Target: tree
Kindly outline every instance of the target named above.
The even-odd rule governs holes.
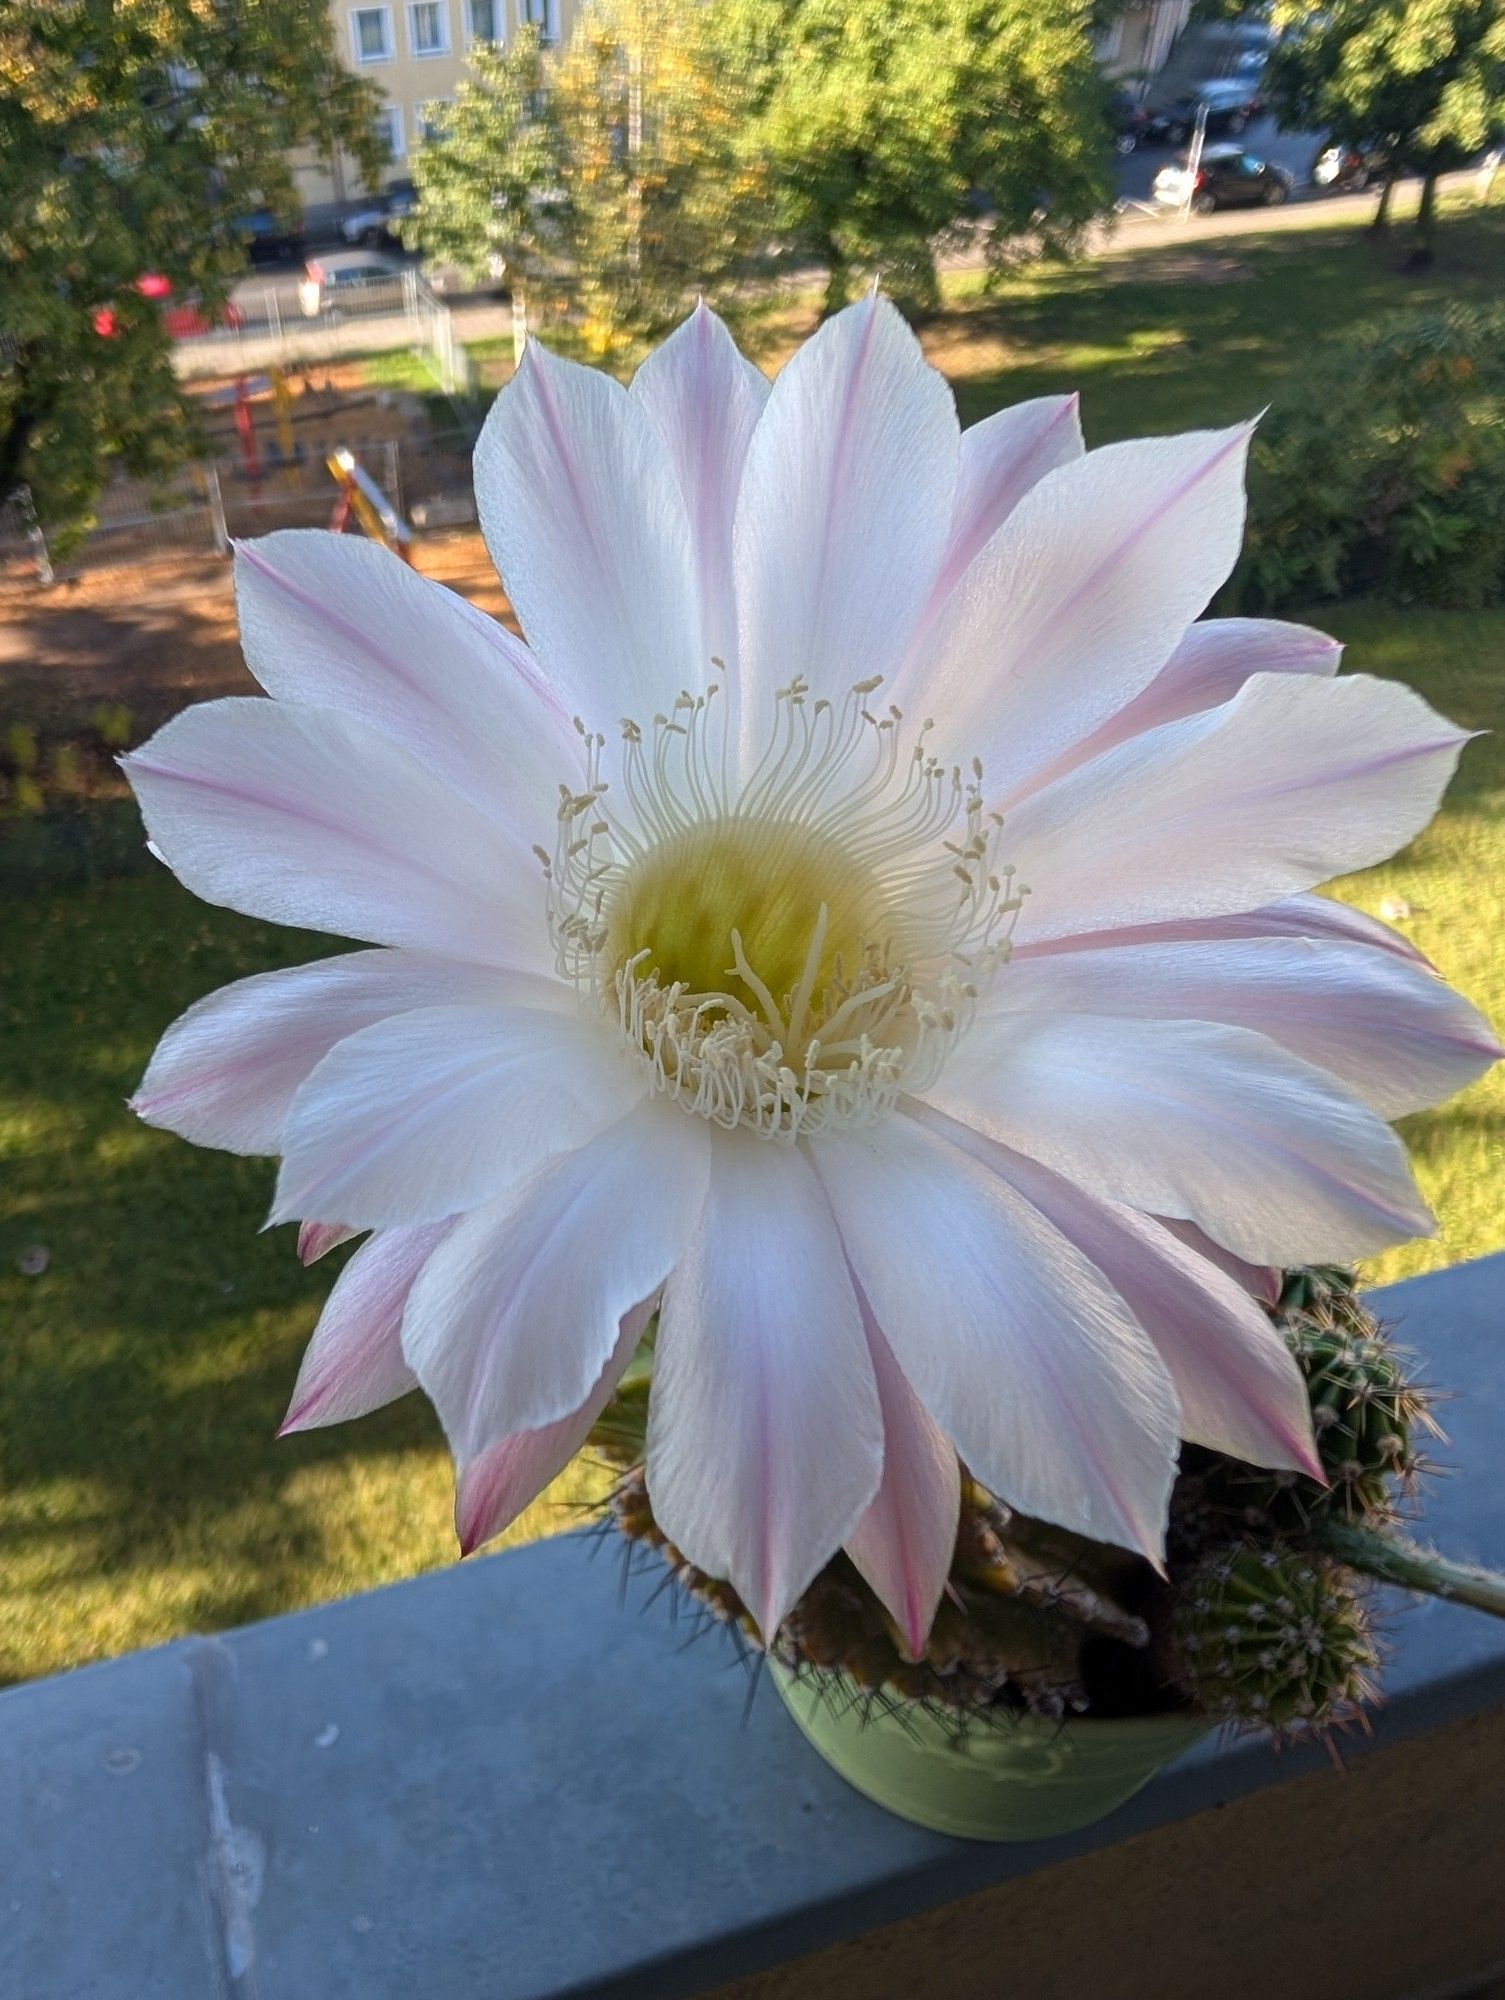
[[[263,203],[287,212],[294,204],[287,155],[300,145],[343,146],[372,177],[380,164],[372,92],[342,68],[324,0],[169,0],[129,7],[111,0],[6,0],[0,11],[0,499],[25,482],[44,523],[79,526],[114,464],[141,475],[164,471],[193,449],[191,414],[176,385],[159,304],[137,287],[143,275],[165,277],[178,300],[193,296],[215,313],[245,257],[236,221]]]
[[[507,275],[512,298],[515,348],[519,356],[527,325],[528,296],[559,268],[566,237],[562,210],[564,177],[560,138],[538,29],[528,25],[509,46],[481,45],[472,51],[468,76],[458,87],[441,136],[419,148],[412,163],[418,206],[404,234],[437,261],[452,263],[475,282]]]
[[[766,219],[756,202],[757,174],[738,153],[745,102],[740,80],[720,65],[713,7],[702,0],[593,0],[578,17],[568,44],[556,57],[540,56],[535,38],[478,57],[472,82],[460,87],[444,133],[423,148],[413,167],[421,195],[412,235],[425,250],[480,273],[503,259],[568,313],[564,325],[593,357],[628,356],[675,324],[700,292],[713,294],[732,279]]]
[[[762,0],[728,0],[728,21],[739,64],[754,81],[758,113],[748,144],[768,162],[781,228],[823,260],[828,270],[827,313],[847,301],[855,273],[873,274],[918,306],[936,298],[935,238],[987,214],[989,257],[1001,262],[1029,248],[1067,250],[1109,199],[1109,160],[1101,81],[1092,52],[1092,0]]]
[[[1284,123],[1327,131],[1337,143],[1379,145],[1386,162],[1375,228],[1386,228],[1394,182],[1405,171],[1422,174],[1416,262],[1430,262],[1434,255],[1437,177],[1495,139],[1505,118],[1505,14],[1497,0],[1275,0],[1272,21],[1281,32],[1266,73],[1266,92]]]

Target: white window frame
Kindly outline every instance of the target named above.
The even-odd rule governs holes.
[[[488,0],[492,10],[492,24],[497,31],[494,36],[481,36],[477,34],[474,23],[474,11],[476,0],[466,0],[464,5],[467,48],[479,43],[502,47],[506,40],[506,0]]]
[[[558,13],[557,0],[515,0],[519,28],[528,25],[534,25],[539,29],[541,41],[546,46],[556,46],[558,41]],[[536,18],[541,12],[543,19]]]
[[[349,10],[349,24],[353,59],[357,67],[366,67],[393,60],[395,53],[395,43],[392,7],[383,0],[369,0],[369,4],[351,6]],[[384,18],[384,52],[377,55],[368,55],[363,52],[358,23],[361,16],[376,13]]]
[[[451,52],[451,29],[448,0],[406,0],[408,47],[414,59],[424,60],[448,56]],[[419,48],[413,26],[419,7],[433,6],[440,25],[442,39],[438,45],[430,48]]]
[[[377,115],[378,119],[386,122],[390,159],[394,163],[407,157],[407,139],[405,122],[401,105],[389,99],[381,106]]]

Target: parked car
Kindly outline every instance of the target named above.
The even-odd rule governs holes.
[[[1219,78],[1198,84],[1171,104],[1149,111],[1143,137],[1171,144],[1184,144],[1193,135],[1202,106],[1206,106],[1206,131],[1209,135],[1240,134],[1264,109],[1257,87],[1246,78]]]
[[[405,267],[393,257],[372,251],[333,252],[307,261],[298,288],[300,306],[305,316],[311,318],[333,311],[370,311],[395,310],[400,302],[396,281],[402,277]]]
[[[270,210],[263,208],[238,219],[236,227],[245,245],[248,261],[254,266],[297,261],[304,257],[305,239],[302,224],[286,224]]]
[[[1108,122],[1114,137],[1115,150],[1122,155],[1132,153],[1144,134],[1147,116],[1143,106],[1133,94],[1126,90],[1117,90],[1110,96],[1107,107]]]
[[[345,216],[340,223],[341,234],[347,244],[373,247],[398,243],[401,222],[412,215],[416,207],[416,190],[411,179],[392,182],[367,204]]]
[[[1186,204],[1190,192],[1190,205],[1195,213],[1207,214],[1222,208],[1277,205],[1288,199],[1295,183],[1291,173],[1235,146],[1219,145],[1204,148],[1194,176],[1188,154],[1162,168],[1154,179],[1153,192],[1156,202],[1175,208]]]
[[[1372,142],[1357,145],[1333,144],[1319,153],[1312,167],[1311,178],[1316,186],[1337,191],[1359,192],[1384,173],[1384,159],[1381,149]]]

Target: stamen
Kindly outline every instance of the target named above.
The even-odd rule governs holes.
[[[1003,822],[984,808],[979,764],[967,780],[928,751],[928,719],[905,750],[902,712],[872,713],[878,678],[856,683],[839,704],[813,699],[799,676],[776,692],[769,743],[738,795],[730,796],[730,715],[717,683],[654,718],[651,744],[638,722],[623,720],[617,805],[601,773],[605,738],[576,723],[587,753],[584,789],[562,788],[554,854],[540,848],[559,970],[615,1016],[626,1046],[645,1064],[652,1087],[700,1117],[784,1141],[867,1122],[891,1109],[901,1092],[926,1088],[970,1024],[981,992],[1005,958],[1024,891],[997,857]]]

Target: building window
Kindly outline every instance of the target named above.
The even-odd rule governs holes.
[[[378,139],[386,145],[393,160],[401,159],[406,152],[405,132],[401,107],[395,104],[385,104],[376,114],[373,122]]]
[[[416,136],[421,143],[428,143],[444,137],[451,100],[446,98],[437,98],[414,105],[414,121]]]
[[[447,53],[449,46],[447,8],[442,0],[408,0],[409,44],[414,56],[435,56]]]
[[[557,0],[517,0],[518,16],[521,25],[532,25],[538,29],[541,42],[546,46],[555,44],[557,37]]]
[[[500,43],[504,40],[501,16],[503,0],[468,0],[467,10],[468,36],[471,43]]]
[[[350,16],[353,53],[357,63],[363,64],[390,60],[393,54],[392,21],[391,8],[385,5],[352,8]]]

